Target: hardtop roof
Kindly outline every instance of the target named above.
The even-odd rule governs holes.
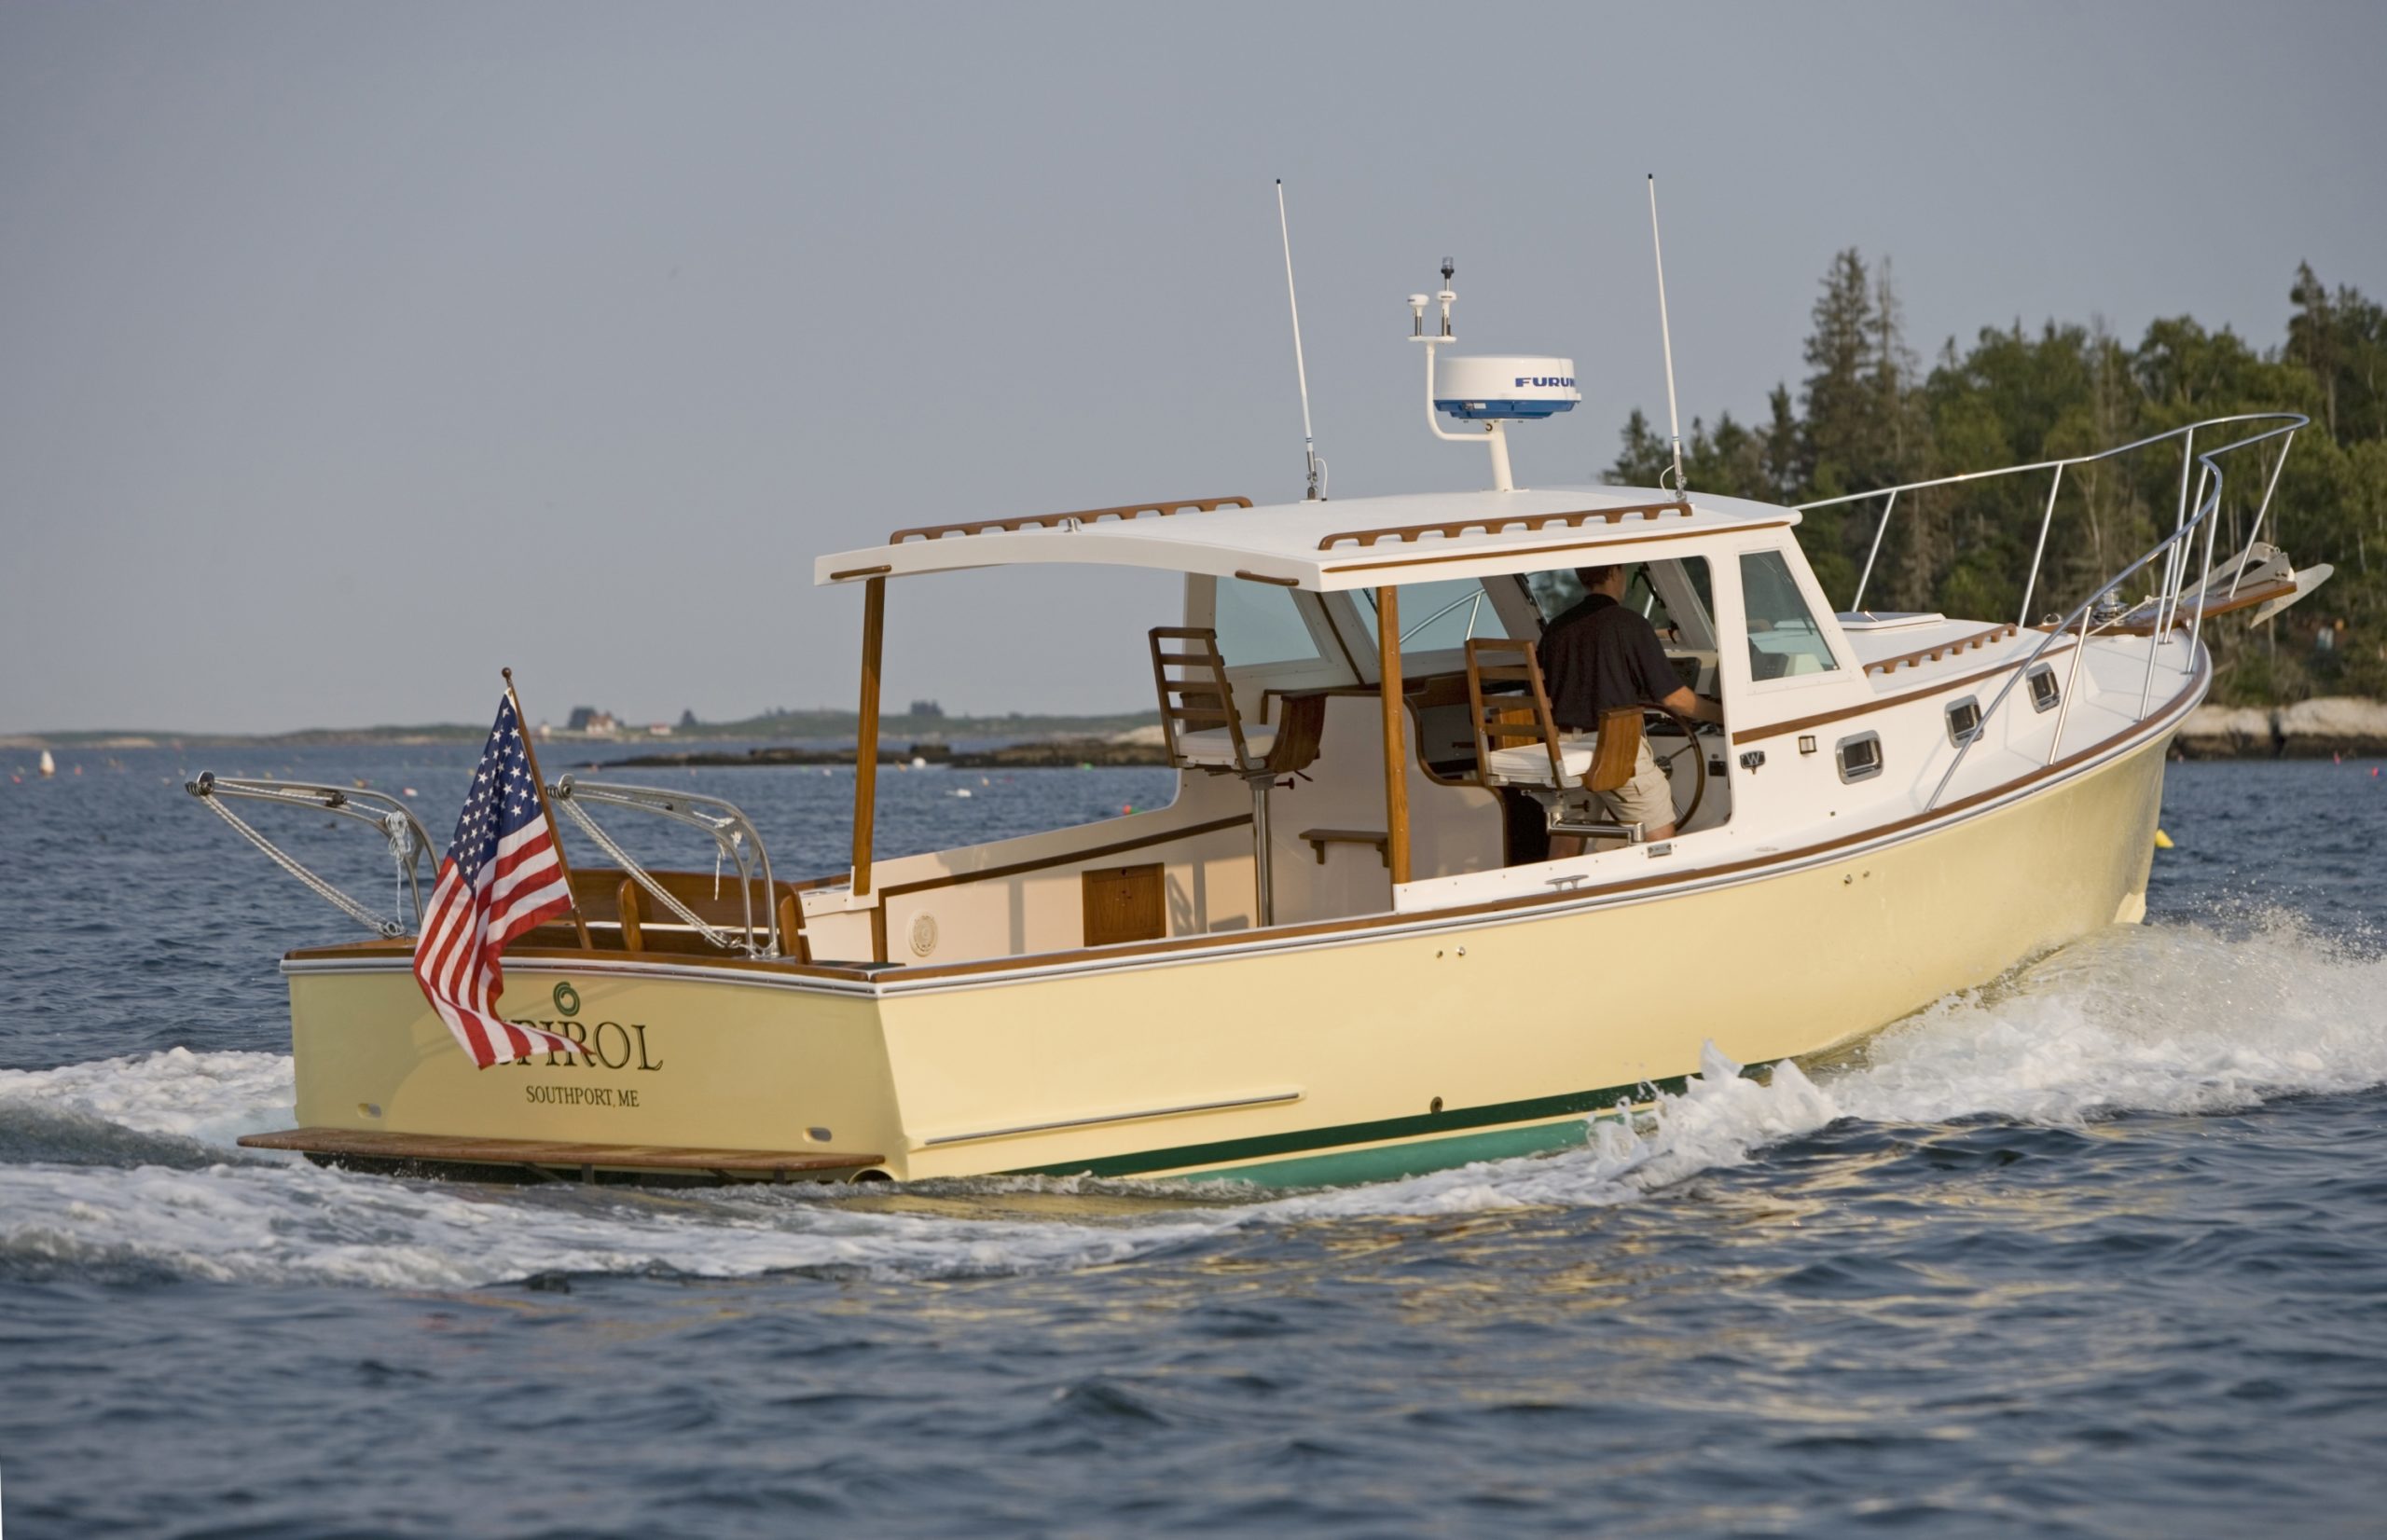
[[[1118,565],[1251,579],[1327,591],[1471,574],[1690,555],[1680,542],[1796,525],[1797,511],[1746,500],[1694,493],[1687,503],[1656,488],[1592,485],[1494,492],[1428,493],[1241,507],[1240,500],[1208,499],[898,531],[889,543],[824,556],[816,560],[816,584],[1037,562]]]

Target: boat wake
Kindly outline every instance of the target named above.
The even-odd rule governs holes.
[[[2387,1085],[2387,961],[2373,947],[2319,937],[2292,915],[2270,914],[2239,923],[2116,928],[1977,992],[1944,1000],[1825,1066],[1782,1066],[1762,1083],[1712,1052],[1704,1073],[1635,1128],[1599,1123],[1586,1147],[1553,1156],[1493,1162],[1372,1186],[1257,1200],[1212,1186],[985,1180],[904,1189],[738,1188],[697,1192],[430,1183],[338,1173],[233,1148],[238,1133],[285,1124],[291,1116],[291,1061],[281,1054],[184,1051],[0,1074],[0,1277],[300,1283],[451,1290],[553,1272],[741,1277],[780,1272],[886,1278],[949,1278],[1074,1270],[1132,1260],[1255,1226],[1544,1206],[1584,1207],[1649,1200],[1690,1176],[1762,1160],[1768,1148],[1844,1121],[1911,1125],[1982,1117],[2067,1126],[2128,1115],[2192,1116]]]

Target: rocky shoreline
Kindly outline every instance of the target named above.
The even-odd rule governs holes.
[[[2191,714],[2174,740],[2174,753],[2191,759],[2387,757],[2387,701],[2340,695],[2270,707],[2202,706]],[[1028,739],[990,748],[958,750],[942,742],[916,742],[903,749],[882,749],[880,763],[922,763],[969,769],[1163,765],[1167,763],[1157,725],[1118,734]],[[602,761],[604,768],[724,767],[757,765],[850,766],[853,748],[783,744],[736,749],[694,748]],[[129,734],[121,736],[77,736],[73,747],[89,749],[156,748],[168,739]],[[68,747],[38,735],[0,736],[0,748]],[[420,733],[370,740],[406,745],[446,741],[431,734]],[[172,740],[179,746],[269,741],[195,736]],[[577,761],[586,748],[578,742],[549,749],[561,761]]]
[[[2206,705],[2192,712],[2173,741],[2176,753],[2191,759],[2240,759],[2387,756],[2387,702],[2360,697],[2319,697],[2282,707],[2228,707]]]
[[[2191,714],[2173,741],[2178,757],[2200,760],[2342,757],[2387,757],[2387,702],[2360,697],[2322,697],[2280,707],[2202,706]],[[938,765],[960,769],[1000,769],[1157,766],[1167,763],[1157,726],[1114,736],[1030,739],[986,749],[957,750],[943,743],[916,743],[907,748],[882,749],[880,763]],[[606,768],[768,765],[851,765],[852,748],[766,746],[734,751],[692,749],[610,761]]]
[[[902,749],[883,749],[877,756],[880,764],[938,766],[965,769],[1066,768],[1166,765],[1166,754],[1155,729],[1149,742],[1138,733],[1108,737],[1035,739],[982,749],[957,750],[942,743],[919,743]],[[639,756],[604,762],[602,768],[719,767],[785,765],[825,766],[851,765],[856,755],[853,748],[765,746],[738,751],[693,750]]]

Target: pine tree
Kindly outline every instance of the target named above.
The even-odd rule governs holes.
[[[1622,447],[1618,457],[1602,478],[1609,484],[1638,487],[1655,487],[1671,467],[1671,447],[1654,434],[1644,413],[1637,406],[1631,413],[1621,435]]]
[[[1874,430],[1882,438],[1875,447],[1877,470],[1888,472],[1898,481],[1913,479],[1921,467],[1918,452],[1925,433],[1915,390],[1919,366],[1905,338],[1902,308],[1893,281],[1891,259],[1885,254],[1878,264],[1870,327],[1870,353],[1868,382],[1873,398]]]
[[[2286,355],[2311,371],[2323,385],[2324,423],[2332,437],[2338,438],[2336,333],[2328,292],[2308,263],[2299,263],[2290,297],[2297,309],[2289,323]]]
[[[1805,469],[1801,447],[1801,425],[1796,415],[1787,385],[1777,384],[1769,396],[1770,419],[1763,436],[1763,466],[1771,491],[1780,501],[1790,503],[1801,500],[1806,493]]]
[[[1804,480],[1820,497],[1861,490],[1870,478],[1864,472],[1876,455],[1877,391],[1869,378],[1875,329],[1870,284],[1861,254],[1853,247],[1835,255],[1824,280],[1824,291],[1812,311],[1813,328],[1803,349],[1811,372],[1804,384]]]
[[[2320,386],[2322,419],[2331,437],[2344,447],[2387,436],[2387,312],[2353,288],[2340,286],[2333,295],[2306,264],[2300,264],[2290,296],[2298,309],[2290,320],[2284,358],[2309,370]]]

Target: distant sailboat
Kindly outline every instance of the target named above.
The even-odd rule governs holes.
[[[56,772],[56,763],[50,751],[45,749],[40,755],[38,763],[38,771],[41,777],[47,777],[54,776]]]

